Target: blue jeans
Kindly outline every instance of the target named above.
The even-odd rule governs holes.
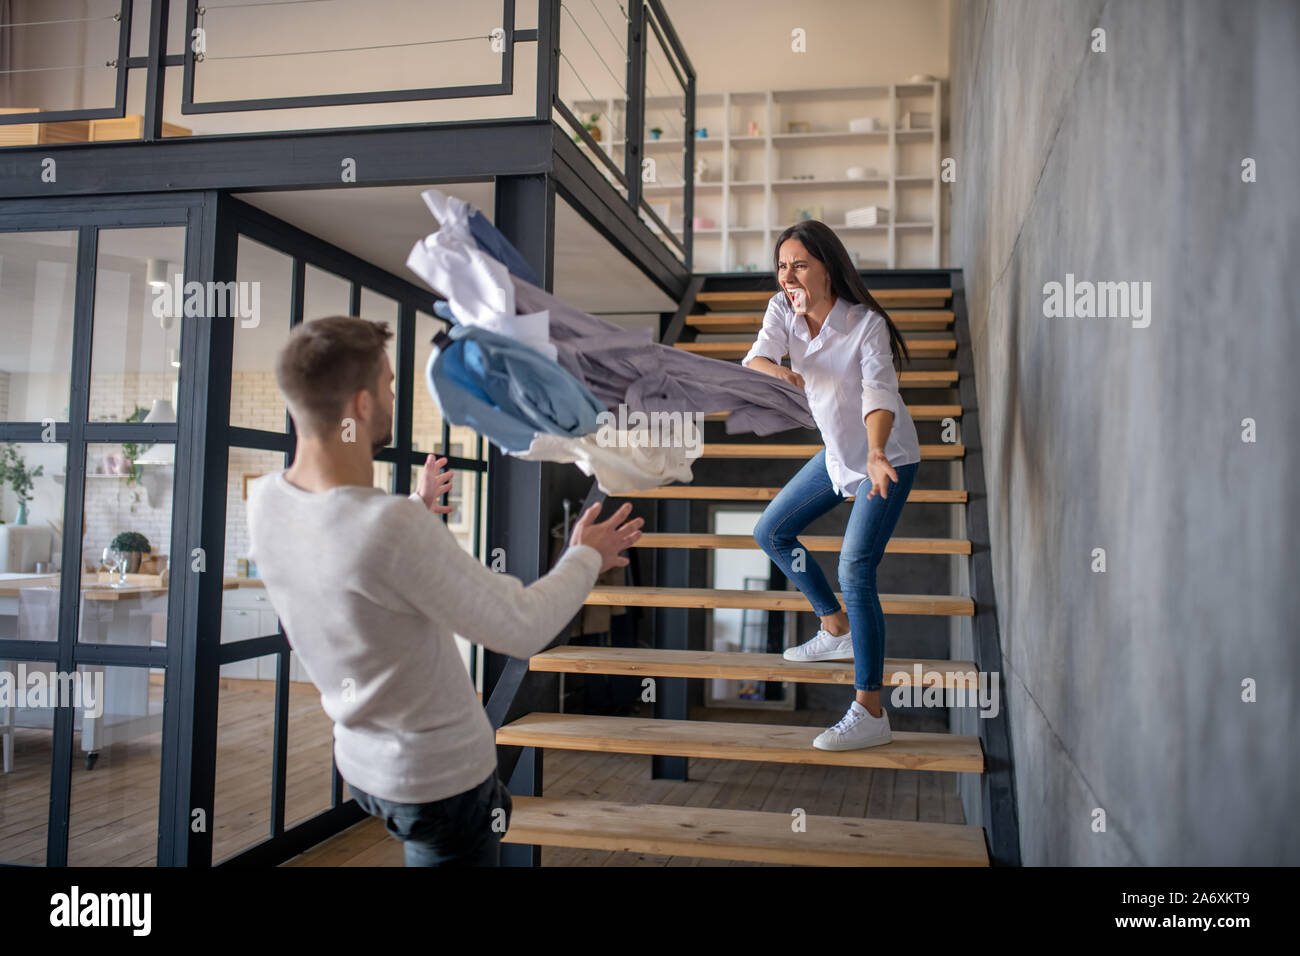
[[[500,866],[500,841],[509,825],[512,808],[511,795],[494,771],[483,783],[474,788],[441,800],[419,804],[399,803],[378,798],[366,793],[349,783],[348,787],[360,806],[370,814],[384,820],[388,832],[403,842],[406,867],[459,866]],[[495,813],[497,809],[505,810],[503,815]],[[492,825],[499,820],[499,830]]]
[[[883,499],[878,495],[867,499],[871,479],[864,480],[854,499],[840,554],[838,576],[847,609],[854,656],[855,690],[874,691],[882,686],[885,637],[885,621],[876,587],[876,570],[909,493],[920,463],[894,467],[899,481],[890,482]],[[811,458],[769,504],[756,525],[754,536],[760,547],[808,599],[819,618],[841,611],[840,604],[812,554],[798,542],[797,535],[810,523],[847,499],[834,490],[826,469],[824,448]],[[800,571],[795,568],[795,548],[801,549]]]

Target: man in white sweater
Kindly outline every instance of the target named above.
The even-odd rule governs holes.
[[[373,486],[373,454],[391,441],[394,375],[384,348],[392,333],[385,324],[337,316],[297,326],[277,359],[276,377],[299,435],[293,465],[252,482],[249,499],[250,552],[290,641],[333,723],[336,765],[359,804],[403,841],[407,865],[496,865],[512,804],[498,776],[494,734],[454,642],[453,632],[499,653],[523,658],[540,651],[579,610],[601,571],[629,563],[619,553],[639,539],[642,519],[628,520],[628,503],[603,522],[595,522],[599,504],[580,515],[565,553],[551,572],[527,587],[513,576],[492,572],[461,548],[437,514],[451,509],[436,502],[451,487],[451,473],[438,473],[445,461],[429,456],[410,498],[394,497]]]

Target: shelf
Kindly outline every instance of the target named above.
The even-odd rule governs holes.
[[[929,175],[911,175],[907,176],[898,176],[894,178],[898,185],[928,185],[933,182],[934,177]]]
[[[876,225],[872,226],[851,226],[844,224],[838,224],[831,227],[834,231],[838,232],[877,233],[887,233],[889,228],[887,224]]]
[[[798,147],[843,145],[848,146],[858,143],[873,142],[887,143],[889,135],[888,129],[865,132],[837,131],[774,134],[772,138],[774,147]]]
[[[928,222],[901,222],[895,224],[895,229],[899,231],[915,232],[928,231],[932,228],[933,224]]]
[[[914,83],[897,84],[895,88],[897,97],[915,97],[932,96],[936,91],[938,80],[918,84]]]
[[[681,137],[662,137],[657,140],[647,137],[644,144],[647,151],[671,146],[684,147],[686,140]],[[695,139],[697,146],[703,144],[722,146],[722,140],[710,137]]]
[[[773,188],[796,189],[815,189],[825,187],[838,188],[851,187],[874,188],[887,188],[889,183],[888,178],[874,178],[872,179],[832,179],[794,180],[775,180],[772,184]]]
[[[830,100],[847,100],[889,98],[892,88],[887,85],[879,86],[773,91],[773,103],[816,102]]]
[[[934,131],[931,127],[927,129],[915,129],[913,130],[901,129],[896,130],[896,140],[899,142],[920,142],[930,140]]]

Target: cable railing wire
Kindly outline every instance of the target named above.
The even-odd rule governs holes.
[[[600,102],[601,98],[595,96],[585,82],[580,73],[564,52],[562,48],[558,51],[562,60],[568,64],[574,75],[574,76],[587,94],[590,100],[594,102]],[[615,121],[612,115],[607,112],[605,114],[611,126],[618,135],[619,139],[626,140],[626,133]]]
[[[0,29],[50,25],[70,23],[82,23],[108,21],[120,21],[120,12],[115,14],[96,17],[73,18],[42,21],[33,21],[13,23],[0,23]]]
[[[626,48],[611,28],[594,0],[588,0],[593,9],[602,22],[620,50],[626,58]],[[627,19],[627,13],[620,4],[619,11],[623,13],[625,20]]]
[[[561,8],[568,13],[570,18],[589,45],[599,61],[619,89],[626,99],[629,95],[626,89],[604,59],[599,50],[591,40],[574,14],[567,4],[562,3]]]

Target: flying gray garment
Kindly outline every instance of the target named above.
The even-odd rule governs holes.
[[[760,436],[795,428],[816,428],[802,388],[736,364],[669,347],[654,341],[651,329],[629,331],[569,306],[545,291],[511,274],[517,313],[549,313],[549,339],[557,349],[557,361],[611,407],[623,402],[630,411],[661,412],[729,412],[725,427],[726,433],[753,433]]]

